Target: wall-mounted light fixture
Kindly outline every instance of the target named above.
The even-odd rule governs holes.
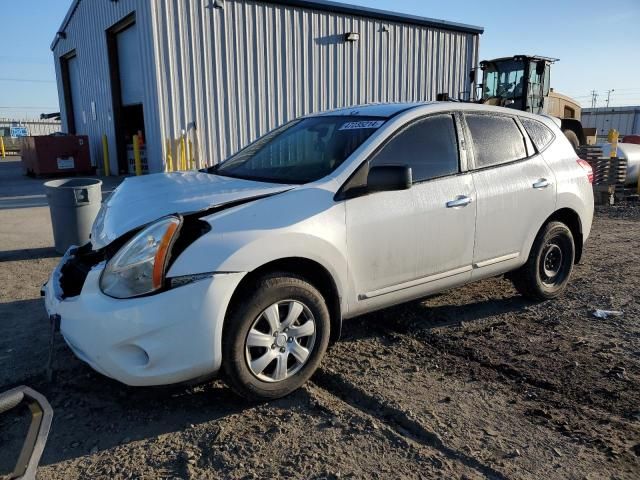
[[[360,37],[360,34],[356,32],[349,32],[345,34],[345,41],[351,42],[355,42],[359,41]]]
[[[224,0],[214,0],[213,5],[213,7],[219,9],[223,9],[224,7]]]
[[[66,32],[62,31],[58,31],[56,34],[57,38],[60,39],[66,39],[67,37],[67,36]]]

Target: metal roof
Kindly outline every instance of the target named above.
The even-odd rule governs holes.
[[[60,27],[56,33],[54,38],[49,48],[53,51],[55,48],[59,39],[59,34],[65,31],[66,28],[77,8],[81,0],[73,0],[73,1],[62,22]]]
[[[479,34],[484,33],[484,28],[477,26],[413,15],[353,5],[326,0],[265,0],[269,3],[274,3],[312,9],[360,16],[402,23],[406,23],[448,30]]]
[[[459,23],[419,16],[353,5],[326,0],[259,0],[265,3],[271,3],[323,11],[353,15],[401,23],[405,23],[453,31],[477,34],[481,34],[485,31],[483,27]],[[58,34],[66,29],[81,1],[82,0],[73,0],[73,1],[52,42],[50,47],[53,51],[59,39]]]

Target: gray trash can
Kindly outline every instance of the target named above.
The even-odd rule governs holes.
[[[45,183],[52,224],[56,251],[62,254],[72,245],[82,246],[89,242],[91,228],[100,208],[102,200],[101,180],[88,178],[74,178],[70,179],[53,180]]]

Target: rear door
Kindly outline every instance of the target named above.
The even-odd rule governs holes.
[[[346,207],[347,237],[350,273],[356,290],[357,301],[353,311],[363,311],[417,297],[450,285],[467,281],[471,276],[475,222],[475,195],[471,174],[460,173],[459,134],[452,114],[436,114],[414,121],[397,132],[363,167],[383,165],[407,165],[412,168],[413,184],[409,190],[375,193],[347,200]]]
[[[474,269],[474,278],[505,272],[525,262],[533,239],[544,222],[554,212],[556,200],[555,177],[541,155],[536,152],[529,138],[516,118],[508,115],[473,112],[464,115],[470,136],[473,156],[473,178],[477,196],[477,218],[473,259]]]

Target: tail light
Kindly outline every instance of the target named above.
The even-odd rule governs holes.
[[[594,176],[592,167],[587,161],[582,159],[577,159],[577,163],[583,168],[587,175],[589,183],[592,184],[594,179]]]

